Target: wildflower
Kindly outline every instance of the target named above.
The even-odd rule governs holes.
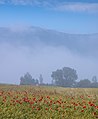
[[[86,106],[83,106],[83,108],[86,108]]]
[[[84,112],[84,110],[81,110],[81,112]]]

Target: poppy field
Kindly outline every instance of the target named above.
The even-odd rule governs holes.
[[[83,88],[80,89],[76,88],[68,88],[54,87],[36,86],[25,86],[7,85],[0,85],[0,119],[94,119],[98,118],[98,89],[94,89],[88,88],[89,89]]]

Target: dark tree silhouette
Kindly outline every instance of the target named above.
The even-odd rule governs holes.
[[[52,75],[51,76],[53,80],[52,83],[53,81],[55,85],[67,87],[73,87],[75,85],[75,81],[76,81],[78,77],[76,72],[77,71],[73,69],[68,67],[64,67],[63,69],[57,69],[56,71],[52,72]]]

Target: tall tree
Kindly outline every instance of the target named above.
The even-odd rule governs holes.
[[[77,84],[77,87],[84,88],[85,88],[91,87],[91,81],[88,79],[82,79],[84,80],[80,80]]]
[[[20,85],[30,85],[35,84],[35,79],[33,79],[31,75],[27,72],[25,75],[20,78]]]
[[[97,77],[95,76],[92,77],[92,82],[95,83],[97,83]]]
[[[40,74],[39,79],[39,83],[42,84],[43,84],[43,79],[42,74]]]
[[[94,88],[98,88],[98,81],[96,76],[93,76],[92,78],[92,82],[91,87]]]
[[[55,84],[55,85],[67,87],[73,87],[75,83],[75,81],[76,81],[78,77],[76,72],[77,71],[73,69],[68,67],[64,67],[63,69],[57,69],[56,71],[52,72],[51,78],[52,76],[53,81]]]

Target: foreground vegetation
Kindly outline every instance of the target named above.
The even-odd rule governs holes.
[[[98,89],[90,89],[83,88],[85,89],[71,88],[50,87],[34,86],[24,86],[4,85],[0,85],[0,119],[94,119],[98,118]]]

